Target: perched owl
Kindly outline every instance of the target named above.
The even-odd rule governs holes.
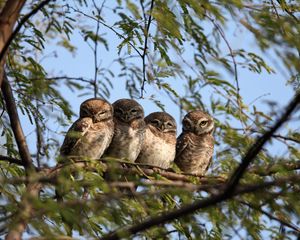
[[[181,135],[177,138],[175,162],[182,171],[190,174],[203,175],[205,174],[211,162],[214,146],[214,140],[213,136],[214,126],[214,121],[212,117],[206,113],[198,110],[187,113],[182,122],[183,128]]]
[[[60,152],[61,156],[82,156],[94,159],[99,159],[107,148],[111,142],[113,135],[114,131],[113,114],[113,109],[110,103],[105,100],[96,98],[92,98],[83,102],[80,107],[80,118],[76,121],[73,124],[70,128],[67,133],[64,141],[61,147]]]
[[[130,99],[120,99],[113,103],[114,113],[114,120],[115,126],[113,139],[110,145],[105,154],[105,156],[126,159],[132,162],[135,161],[140,151],[144,136],[145,128],[144,115],[144,111],[141,105],[134,100]]]
[[[150,114],[144,119],[146,124],[146,128],[145,135],[141,151],[136,161],[140,163],[147,164],[160,167],[166,169],[170,167],[171,162],[173,162],[175,157],[176,147],[176,122],[172,116],[167,113],[163,112],[155,112]]]

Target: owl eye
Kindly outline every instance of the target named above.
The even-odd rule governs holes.
[[[103,111],[101,112],[100,112],[97,114],[101,115],[105,114],[107,111]]]
[[[85,108],[82,108],[81,110],[81,114],[84,116],[90,116],[91,114],[89,110]]]
[[[200,121],[200,126],[203,127],[205,127],[208,123],[208,121],[202,121],[201,123]]]
[[[173,127],[173,124],[170,122],[168,122],[167,125],[169,127]]]
[[[155,125],[159,125],[159,120],[155,120],[157,119],[151,121],[151,123]]]
[[[118,114],[122,114],[123,113],[122,110],[119,109],[115,109],[114,112]]]
[[[191,128],[191,123],[187,120],[184,119],[182,123],[183,125],[183,129],[186,130],[190,130]]]
[[[132,109],[131,112],[132,113],[137,113],[137,110],[136,109]]]

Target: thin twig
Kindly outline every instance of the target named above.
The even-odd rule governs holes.
[[[20,166],[24,166],[24,163],[19,159],[6,156],[0,155],[0,161],[6,161],[10,163],[19,165]]]
[[[115,30],[112,26],[110,26],[104,22],[94,17],[84,13],[81,11],[70,6],[69,6],[72,10],[78,13],[82,14],[82,15],[95,21],[97,21],[102,25],[114,32],[117,36],[125,40],[126,40],[126,37],[121,34]],[[132,44],[129,40],[128,43],[136,52],[141,58],[142,56],[142,55],[138,49],[136,48],[134,44]]]
[[[96,23],[96,37],[94,43],[94,47],[93,51],[94,57],[94,62],[95,68],[93,85],[94,87],[94,97],[96,98],[99,90],[97,80],[98,82],[98,73],[99,69],[98,62],[98,38],[100,27],[100,23],[98,20]],[[101,7],[99,9],[97,6],[95,2],[95,0],[93,0],[93,4],[97,11],[98,19],[101,15],[101,14],[104,4],[105,4],[105,0],[102,3]]]
[[[300,233],[300,228],[299,228],[294,224],[290,223],[287,221],[281,218],[278,218],[270,213],[267,212],[260,207],[244,201],[240,201],[241,204],[248,206],[248,207],[253,209],[267,216],[267,217],[280,223],[283,225],[292,229],[298,233]]]
[[[300,22],[298,18],[290,11],[286,8],[282,9],[289,15],[294,19],[292,20],[295,20],[298,24]],[[280,0],[278,0],[277,1],[280,5]],[[273,1],[272,2],[273,4]]]
[[[300,94],[296,94],[295,96],[286,108],[286,109],[282,115],[272,127],[260,137],[257,140],[251,147],[243,158],[241,163],[238,167],[234,172],[228,183],[228,187],[224,194],[226,195],[230,195],[230,192],[234,190],[234,189],[238,184],[240,180],[247,168],[251,162],[261,150],[266,142],[268,141],[283,124],[283,123],[287,121],[292,113],[297,108],[300,101]]]
[[[141,86],[141,96],[139,97],[143,98],[144,96],[145,87],[146,79],[146,59],[148,48],[148,44],[149,32],[152,19],[152,12],[154,5],[154,0],[151,1],[151,2],[149,14],[148,20],[146,23],[144,30],[144,35],[145,39],[144,40],[144,44],[143,53],[141,57],[142,57],[142,66],[143,78]]]
[[[242,106],[240,96],[240,89],[238,77],[237,64],[235,58],[234,53],[225,35],[222,28],[216,23],[214,19],[207,15],[205,15],[212,23],[215,27],[221,36],[225,43],[229,51],[230,55],[231,56],[234,68],[234,77],[236,85],[236,98],[239,110],[240,120],[242,126],[245,126],[245,124],[242,120],[242,115],[241,117],[242,111]]]
[[[35,116],[34,119],[36,127],[36,136],[37,140],[36,147],[36,160],[38,168],[40,168],[41,164],[40,162],[41,150],[43,146],[43,141],[42,130],[40,125],[40,121],[37,115],[36,118]],[[36,111],[38,111],[39,107],[40,106],[38,101],[36,101]],[[38,113],[35,114],[39,115],[38,114]]]
[[[300,144],[300,140],[297,139],[292,137],[284,136],[283,136],[279,134],[273,134],[272,137],[282,139],[286,141],[291,141],[295,143]],[[257,133],[261,134],[263,133],[259,131],[254,129],[249,129],[248,127],[247,131],[249,131],[253,133]],[[242,131],[245,129],[235,128],[234,129],[234,130],[241,131]]]
[[[57,77],[48,77],[44,79],[47,80],[75,80],[91,84],[92,83],[94,82],[92,80],[88,80],[82,77],[73,77],[63,76],[59,76]],[[35,80],[37,79],[31,78],[29,79],[31,80]]]
[[[276,163],[265,166],[256,166],[249,168],[247,172],[256,174],[260,176],[269,176],[273,174],[277,173],[283,170],[288,171],[300,170],[300,160],[297,161],[293,161],[289,162],[283,161],[279,163]]]
[[[4,72],[2,87],[1,87],[5,102],[7,111],[9,116],[11,125],[19,151],[21,159],[24,165],[28,170],[30,169],[34,169],[32,162],[31,156],[26,141],[24,133],[22,128],[17,110],[17,108],[12,91],[12,90],[5,73]]]

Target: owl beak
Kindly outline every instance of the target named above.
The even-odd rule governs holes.
[[[124,118],[123,116],[124,121],[126,121],[126,123],[129,119],[129,115],[128,114],[124,114]]]
[[[160,126],[162,130],[163,132],[166,128],[166,126],[167,125],[163,124]]]
[[[93,117],[93,122],[98,122],[99,121],[99,117],[100,116],[96,115],[94,116]]]

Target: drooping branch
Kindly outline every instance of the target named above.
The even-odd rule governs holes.
[[[250,148],[242,160],[240,164],[233,174],[226,185],[225,190],[218,194],[204,199],[203,200],[199,200],[175,210],[164,213],[160,215],[149,218],[143,221],[132,226],[126,227],[111,233],[110,233],[102,238],[106,240],[111,239],[119,239],[120,234],[125,233],[131,235],[150,228],[156,225],[165,223],[194,212],[197,210],[201,209],[217,204],[233,197],[236,193],[236,189],[242,176],[249,165],[254,159],[261,150],[264,145],[289,117],[299,104],[300,100],[300,94],[296,94],[296,95],[287,107],[285,111],[277,122],[273,126],[273,127],[259,138],[257,140]],[[270,185],[265,183],[264,182],[264,186],[256,185],[251,191],[256,191]],[[295,175],[296,178],[300,178],[300,176]]]

